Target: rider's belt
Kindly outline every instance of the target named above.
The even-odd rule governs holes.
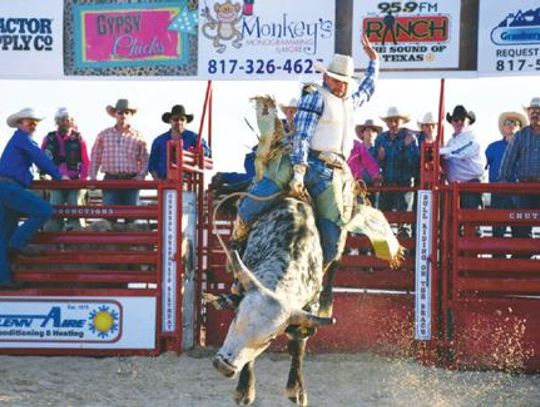
[[[105,173],[105,177],[103,178],[110,180],[123,180],[132,179],[136,177],[138,175],[135,173]]]
[[[333,160],[329,157],[328,156],[328,152],[327,154],[321,154],[324,152],[315,150],[310,150],[309,153],[314,157],[325,163],[326,166],[332,168],[337,168],[342,169],[343,167],[341,163],[341,162],[345,162],[345,161],[342,155],[337,153],[329,153],[331,155],[333,155],[339,158],[341,160]]]

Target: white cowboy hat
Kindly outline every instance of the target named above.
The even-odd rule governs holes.
[[[429,124],[438,124],[438,121],[433,113],[434,112],[426,112],[422,119],[417,121],[418,127],[421,127],[422,125]]]
[[[43,120],[43,117],[37,115],[33,108],[23,108],[22,110],[9,116],[6,121],[7,125],[12,128],[16,128],[19,121],[23,119],[32,119],[38,121]]]
[[[328,67],[324,67],[321,62],[316,62],[314,66],[318,72],[322,72],[335,79],[344,82],[350,82],[358,78],[354,76],[354,61],[352,57],[347,55],[339,54],[334,54],[333,58]]]
[[[297,98],[293,98],[295,97],[291,98],[288,104],[281,104],[279,105],[280,109],[284,112],[287,108],[296,108],[297,106],[298,101]]]
[[[118,99],[115,105],[115,106],[108,105],[106,108],[107,113],[114,118],[117,111],[128,111],[134,114],[137,112],[137,108],[132,105],[129,101],[128,99]]]
[[[498,123],[499,129],[501,134],[504,135],[503,130],[504,124],[508,119],[512,119],[516,120],[520,122],[520,126],[521,128],[527,125],[528,125],[528,121],[527,117],[523,114],[515,111],[506,111],[508,112],[504,112],[499,115]]]
[[[540,97],[533,97],[530,102],[528,106],[523,106],[523,108],[526,112],[529,108],[539,108],[540,106]]]
[[[409,122],[410,120],[410,115],[402,112],[396,107],[393,106],[388,109],[386,116],[382,116],[380,117],[385,123],[388,119],[393,118],[398,118],[402,119],[404,124]]]

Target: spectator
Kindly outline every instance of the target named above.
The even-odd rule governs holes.
[[[370,154],[376,161],[378,160],[377,156],[377,152],[374,145],[374,142],[377,136],[381,133],[382,127],[376,125],[374,120],[369,119],[362,125],[355,125],[355,131],[356,135],[365,145],[367,147]]]
[[[87,179],[89,167],[89,160],[86,143],[79,132],[77,131],[72,117],[67,109],[63,107],[58,109],[55,115],[55,121],[58,129],[47,134],[43,140],[41,148],[57,166],[61,174],[68,176],[70,180],[83,179]],[[84,190],[78,189],[60,189],[51,191],[50,202],[51,205],[82,205],[84,201]],[[54,219],[50,219],[45,226],[45,229],[49,231],[59,231],[63,229],[63,219],[58,218]],[[81,228],[83,225],[81,218],[68,218],[67,225],[68,230]]]
[[[130,119],[138,110],[126,99],[118,99],[114,107],[110,105],[106,107],[107,113],[117,121],[114,126],[106,129],[99,133],[93,146],[91,154],[90,179],[95,180],[100,169],[105,173],[104,180],[126,180],[131,179],[144,180],[147,171],[148,157],[146,142],[141,134],[131,126]],[[138,205],[139,189],[105,189],[103,193],[103,204],[108,205]]]
[[[430,144],[434,142],[436,138],[434,134],[438,122],[432,112],[427,112],[422,119],[417,122],[420,129],[420,131],[417,136],[418,143],[421,150],[421,148],[424,142]]]
[[[499,129],[502,135],[502,139],[489,144],[485,152],[487,162],[486,169],[488,169],[489,179],[490,183],[498,182],[501,162],[505,151],[515,132],[524,126],[528,124],[527,117],[521,113],[512,111],[500,113],[498,121]],[[514,197],[512,195],[496,193],[491,193],[491,207],[495,209],[511,209],[516,208]],[[506,226],[493,226],[493,237],[504,237]],[[515,174],[510,177],[510,182],[516,182]],[[493,257],[505,257],[503,255]],[[510,230],[512,234],[512,228]]]
[[[473,133],[469,130],[469,126],[473,124],[476,120],[475,114],[471,111],[467,111],[463,105],[456,105],[451,115],[447,112],[446,119],[452,126],[454,131],[452,137],[444,147],[440,149],[440,155],[444,158],[446,171],[446,176],[449,183],[456,182],[462,183],[466,182],[475,183],[481,182],[481,179],[485,165],[480,146]],[[468,209],[478,208],[482,205],[481,194],[468,192],[461,195],[461,208]]]
[[[518,182],[540,182],[540,97],[533,97],[528,106],[524,107],[528,115],[530,124],[517,131],[508,145],[506,149],[501,163],[500,174],[500,180],[504,182],[511,182],[516,175]],[[517,197],[516,203],[519,209],[540,209],[540,194],[522,194]],[[532,237],[532,228],[528,226],[514,227],[514,236],[520,238]]]
[[[381,132],[382,128],[375,125],[373,120],[369,119],[364,124],[355,126],[355,129],[358,139],[354,141],[353,147],[349,159],[347,160],[353,176],[356,181],[363,181],[367,187],[379,185],[381,180],[380,169],[376,160],[370,153],[368,147],[361,139],[372,138],[373,134],[377,134]],[[376,207],[378,202],[373,202],[375,199],[370,194],[369,198]]]
[[[419,162],[419,148],[415,137],[412,131],[402,126],[410,121],[409,115],[403,113],[395,107],[389,107],[386,117],[380,117],[386,124],[389,130],[379,134],[375,142],[375,147],[382,174],[382,186],[412,187],[413,179],[418,174]],[[413,191],[386,191],[380,193],[379,208],[384,211],[411,211],[413,202]],[[410,225],[400,227],[401,236],[411,237]]]
[[[187,114],[183,105],[174,105],[170,112],[165,112],[162,116],[162,121],[170,125],[170,130],[160,135],[153,141],[149,161],[149,171],[155,180],[164,180],[167,176],[167,143],[171,140],[182,140],[182,145],[184,150],[194,151],[197,147],[199,137],[196,133],[185,128],[186,124],[193,121],[193,114]],[[201,143],[204,155],[208,157],[211,155],[210,149],[205,140],[202,138]]]
[[[280,104],[280,108],[284,114],[286,118],[282,121],[283,123],[284,129],[287,134],[291,133],[294,129],[293,124],[294,116],[297,110],[297,105],[298,101],[296,98],[292,98],[288,104]]]
[[[25,249],[31,238],[46,222],[53,215],[53,209],[48,203],[26,189],[31,185],[33,178],[31,168],[33,164],[57,180],[70,178],[59,172],[57,168],[32,138],[38,124],[42,119],[30,108],[26,108],[7,117],[7,125],[16,130],[6,146],[0,158],[0,289],[7,289],[17,288],[17,284],[13,283],[11,277],[10,264],[21,251],[27,255],[35,255],[39,253]],[[27,218],[22,224],[18,225],[21,214]]]

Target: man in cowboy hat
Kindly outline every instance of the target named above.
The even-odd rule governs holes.
[[[293,124],[294,116],[297,110],[297,105],[298,101],[297,98],[291,98],[288,104],[280,104],[280,108],[284,115],[285,115],[285,119],[283,121],[284,129],[286,133],[290,133],[293,129]]]
[[[141,133],[132,127],[129,120],[138,110],[126,99],[118,99],[115,106],[107,105],[106,112],[115,119],[115,125],[100,132],[96,139],[91,152],[91,163],[89,175],[91,180],[95,180],[100,169],[104,174],[104,180],[134,179],[143,180],[147,172],[148,154],[145,140]],[[103,191],[103,202],[107,205],[136,205],[138,201],[139,189],[108,189]]]
[[[10,263],[25,247],[31,238],[46,222],[53,215],[53,209],[47,202],[25,189],[31,185],[33,178],[32,167],[33,163],[40,169],[57,180],[70,178],[61,174],[51,159],[41,151],[37,144],[32,138],[38,123],[43,119],[30,108],[26,108],[7,117],[7,126],[17,129],[8,142],[0,159],[0,289],[16,288],[11,279]],[[22,225],[18,225],[21,214],[25,215],[27,219]],[[29,255],[37,253],[27,252],[25,254]]]
[[[476,120],[475,114],[471,111],[469,111],[462,105],[456,105],[451,113],[447,113],[446,117],[447,121],[451,124],[454,131],[451,138],[444,147],[440,149],[440,155],[444,158],[444,162],[446,173],[446,177],[449,182],[480,182],[483,175],[485,164],[480,146],[472,132],[469,128]],[[474,209],[480,207],[482,203],[481,194],[468,192],[461,195],[461,208],[470,209]]]
[[[419,163],[419,150],[417,141],[412,131],[403,126],[410,121],[410,116],[396,107],[389,107],[386,116],[381,117],[388,127],[387,131],[380,133],[375,142],[375,148],[382,174],[382,186],[409,187],[413,185],[413,180],[418,173]],[[412,211],[413,191],[385,191],[380,194],[379,208],[384,211]],[[410,236],[410,227],[405,225],[400,228],[400,233],[405,236]]]
[[[72,180],[81,179],[87,179],[90,162],[85,141],[80,133],[77,129],[72,116],[67,108],[62,107],[57,110],[55,117],[55,121],[57,125],[57,129],[49,133],[44,137],[41,148],[53,161],[58,167],[61,174],[66,175]],[[78,189],[58,189],[51,191],[50,200],[50,205],[83,205],[84,190]],[[64,220],[60,218],[50,219],[45,226],[45,231],[59,231],[63,229],[64,224]],[[67,229],[80,229],[83,225],[83,219],[73,217],[68,219],[67,224]]]
[[[507,147],[502,160],[499,179],[503,182],[512,182],[514,175],[519,182],[532,182],[536,183],[540,182],[540,97],[533,97],[528,106],[523,106],[528,116],[529,125],[516,132]],[[540,194],[523,194],[516,197],[516,203],[519,209],[540,209]],[[521,238],[532,237],[532,228],[527,226],[514,227],[514,236]]]
[[[156,138],[152,144],[149,162],[149,171],[155,180],[166,179],[167,175],[167,143],[171,140],[182,140],[182,145],[184,150],[195,150],[199,141],[199,136],[194,132],[186,129],[186,124],[192,122],[194,117],[193,114],[187,114],[183,105],[174,105],[169,112],[162,113],[162,121],[170,125],[170,129]],[[205,140],[201,139],[201,146],[205,156],[210,156],[210,149]]]
[[[434,142],[436,138],[434,133],[437,126],[438,122],[435,116],[432,112],[426,112],[422,119],[417,121],[418,126],[420,130],[417,136],[418,143],[420,148],[424,142],[430,144]]]
[[[499,181],[499,174],[500,166],[505,151],[515,132],[529,123],[527,117],[522,113],[514,111],[508,111],[500,114],[498,120],[499,130],[503,138],[489,144],[485,151],[485,154],[487,162],[486,169],[488,168],[489,182],[494,183]],[[491,193],[491,207],[495,209],[511,209],[516,208],[514,196],[510,195],[497,193]],[[507,226],[493,226],[493,237],[503,237]],[[511,179],[511,183],[516,181],[515,174]],[[505,257],[504,255],[494,256],[495,257]]]
[[[346,163],[346,159],[350,153],[354,139],[353,111],[369,100],[374,91],[379,67],[378,56],[366,36],[362,35],[362,42],[364,50],[370,61],[364,77],[356,92],[352,92],[354,69],[353,59],[349,56],[336,54],[328,67],[318,66],[323,73],[323,86],[317,86],[315,91],[303,95],[298,103],[294,123],[295,132],[292,136],[290,154],[286,154],[279,158],[276,171],[267,174],[250,188],[250,194],[266,198],[289,187],[290,195],[304,197],[306,189],[311,194],[316,210],[325,266],[326,268],[342,255],[344,241],[342,237],[344,221],[351,206],[344,207],[338,202],[348,202],[347,197],[341,196],[344,191],[351,191],[353,181]],[[241,202],[232,237],[233,244],[245,240],[249,231],[249,224],[255,220],[257,216],[273,204],[271,199],[261,201],[247,197]],[[293,175],[292,181],[290,177],[291,171]]]

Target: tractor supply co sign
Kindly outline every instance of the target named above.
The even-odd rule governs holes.
[[[540,2],[536,0],[514,0],[510,2],[486,0],[480,0],[478,43],[478,70],[480,74],[499,75],[526,75],[537,74],[540,70]]]
[[[367,66],[367,60],[361,44],[361,34],[365,33],[380,56],[382,70],[424,70],[458,68],[459,62],[460,26],[461,0],[389,2],[384,2],[371,0],[354,1],[353,18],[353,56],[355,60],[355,66]]]
[[[9,77],[17,79],[34,78],[57,78],[63,76],[63,0],[26,0],[22,1],[0,0],[0,76]]]
[[[428,190],[419,190],[417,197],[418,201],[416,231],[416,248],[415,271],[415,338],[418,340],[431,340],[431,266],[432,244],[432,192]]]
[[[155,349],[156,337],[156,300],[152,297],[127,297],[105,298],[86,297],[52,298],[39,297],[23,298],[6,297],[0,300],[0,348],[65,348],[88,349]]]
[[[289,79],[295,76],[312,75],[316,73],[314,66],[317,61],[328,64],[334,52],[335,34],[335,0],[297,0],[289,2],[263,1],[224,1],[206,0],[199,3],[199,75],[211,79]]]

